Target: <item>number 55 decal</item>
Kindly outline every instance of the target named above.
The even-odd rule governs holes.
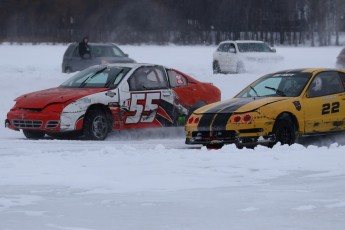
[[[339,102],[333,102],[332,104],[328,103],[323,104],[322,107],[322,115],[333,113],[335,113],[339,112],[340,104]]]
[[[133,124],[141,122],[148,123],[153,121],[157,113],[159,100],[161,99],[161,95],[159,91],[154,93],[135,93],[131,94],[130,106],[129,110],[132,114],[126,118],[126,123],[129,124]]]

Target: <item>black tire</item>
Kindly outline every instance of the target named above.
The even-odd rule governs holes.
[[[213,64],[213,73],[216,74],[221,73],[221,71],[218,61],[214,61]]]
[[[245,67],[243,63],[242,62],[238,62],[236,66],[236,73],[244,73],[245,71]]]
[[[104,112],[100,110],[90,110],[87,114],[84,120],[84,122],[83,131],[85,139],[90,140],[104,140],[107,136],[110,130],[109,122]]]
[[[283,146],[285,144],[292,145],[296,140],[296,127],[294,123],[288,115],[284,115],[276,120],[275,125],[274,123],[273,134],[275,135],[276,141],[270,146],[272,146],[276,143],[280,142]]]
[[[41,131],[33,130],[23,130],[23,134],[24,134],[26,138],[31,139],[40,139],[44,137],[45,135],[45,133]]]
[[[207,144],[205,145],[208,150],[216,150],[220,149],[225,145],[223,144]]]

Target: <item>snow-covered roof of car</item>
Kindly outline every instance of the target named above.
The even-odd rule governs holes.
[[[228,40],[220,42],[223,43],[230,42],[239,43],[264,43],[263,41],[251,40]]]

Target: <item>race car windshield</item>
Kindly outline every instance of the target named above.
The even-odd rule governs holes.
[[[126,74],[131,70],[127,67],[102,67],[96,66],[98,67],[91,67],[84,70],[75,75],[60,85],[60,87],[71,88],[116,88],[122,80]]]
[[[239,94],[234,97],[238,98],[259,97],[296,97],[300,95],[305,87],[310,78],[312,74],[310,73],[302,73],[283,73],[273,74],[267,75],[259,79],[244,89]]]
[[[237,44],[238,46],[239,52],[275,52],[265,43],[239,43]]]

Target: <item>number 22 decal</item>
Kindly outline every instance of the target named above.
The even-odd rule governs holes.
[[[329,104],[331,103],[326,103],[322,105],[322,115],[333,113],[335,113],[339,112],[340,104],[339,102],[332,102],[334,103]]]
[[[130,106],[129,111],[135,114],[127,117],[125,123],[129,124],[133,124],[141,122],[148,123],[153,121],[156,115],[158,107],[159,99],[160,101],[161,96],[160,92],[157,92],[153,93],[135,93],[131,94]]]

